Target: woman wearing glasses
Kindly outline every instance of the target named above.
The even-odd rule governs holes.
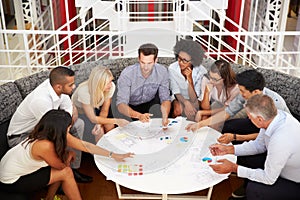
[[[230,65],[227,61],[223,60],[216,60],[209,70],[208,77],[210,79],[204,78],[202,84],[204,92],[203,98],[201,102],[201,106],[202,110],[198,112],[195,120],[198,121],[202,120],[215,113],[218,112],[230,103],[239,93],[239,89],[235,78],[235,74]]]
[[[207,71],[201,64],[204,56],[204,51],[199,43],[191,40],[186,40],[182,39],[176,43],[173,50],[177,61],[173,63],[169,66],[170,82],[170,88],[172,92],[172,99],[173,97],[172,106],[173,110],[172,117],[176,117],[181,115],[185,115],[190,120],[194,120],[196,114],[199,109],[199,104],[201,93],[201,86],[202,80]]]

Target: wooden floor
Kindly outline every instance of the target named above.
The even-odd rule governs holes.
[[[86,200],[118,200],[115,184],[111,181],[107,181],[105,177],[97,168],[93,160],[93,156],[85,153],[83,153],[81,167],[79,171],[85,174],[92,176],[94,180],[92,183],[82,184],[84,183],[78,183],[79,188],[83,199]],[[232,192],[242,184],[242,180],[234,175],[230,175],[229,178],[214,186],[212,194],[211,200],[226,200],[230,197]],[[122,187],[122,192],[127,193],[137,193],[139,192]],[[36,194],[36,197],[33,199],[41,200],[39,199],[45,196],[46,191],[44,191],[39,194]],[[207,191],[202,191],[191,193],[189,194],[198,195],[204,195],[208,192]],[[67,200],[67,197],[61,196],[63,200]]]

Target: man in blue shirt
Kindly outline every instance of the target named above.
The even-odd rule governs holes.
[[[255,95],[248,100],[245,109],[250,120],[260,129],[259,134],[255,140],[236,145],[231,145],[215,144],[210,147],[211,153],[215,156],[219,155],[232,154],[239,156],[262,154],[266,152],[266,156],[263,163],[256,163],[256,166],[249,162],[245,162],[243,166],[231,162],[225,159],[218,160],[219,164],[211,165],[212,169],[219,174],[233,172],[237,173],[237,177],[247,178],[249,181],[247,185],[246,195],[247,200],[274,199],[300,199],[300,149],[300,136],[299,132],[300,128],[300,124],[293,116],[286,112],[277,109],[272,98],[266,95]]]
[[[153,113],[150,113],[155,104],[161,104],[160,108],[161,116],[153,116],[156,117],[162,117],[162,125],[167,127],[171,103],[170,102],[169,79],[168,81],[169,76],[167,68],[157,63],[158,48],[153,44],[144,44],[139,47],[138,53],[139,55],[139,62],[131,66],[126,67],[122,72],[118,80],[117,104],[117,108],[120,113],[128,117],[139,120],[142,122],[148,122]]]

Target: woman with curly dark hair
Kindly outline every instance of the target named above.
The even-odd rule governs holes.
[[[201,98],[202,94],[201,87],[202,79],[207,72],[207,70],[201,65],[204,55],[204,51],[201,45],[195,41],[182,39],[178,41],[174,47],[174,53],[177,61],[173,63],[169,66],[170,84],[170,88],[172,92],[172,99],[173,97],[172,106],[173,110],[172,117],[176,117],[181,115],[185,115],[188,119],[193,120],[197,111],[199,108],[199,103],[202,99]]]

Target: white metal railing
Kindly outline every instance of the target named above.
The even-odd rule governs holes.
[[[143,7],[147,5],[148,1],[132,0],[121,0],[112,3],[109,7],[97,11],[99,15],[110,10],[115,11],[117,19],[121,30],[110,30],[111,26],[110,19],[98,19],[93,16],[87,17],[83,13],[93,13],[93,9],[102,1],[95,1],[87,7],[81,9],[78,15],[70,20],[67,16],[67,23],[56,30],[49,28],[36,27],[29,30],[22,30],[0,29],[0,33],[4,39],[3,42],[4,46],[0,46],[0,70],[9,70],[8,74],[5,73],[5,77],[0,77],[2,82],[6,82],[12,80],[21,76],[60,65],[70,65],[78,63],[93,61],[105,58],[111,58],[126,57],[128,52],[132,52],[136,51],[136,47],[125,52],[124,47],[128,30],[128,23],[135,23],[135,25],[150,19],[147,23],[156,23],[159,29],[160,23],[167,21],[173,23],[173,29],[169,31],[175,33],[177,38],[189,37],[201,43],[207,52],[207,57],[217,59],[222,58],[232,62],[239,63],[256,67],[274,68],[288,73],[292,72],[299,71],[300,55],[300,49],[298,43],[298,50],[287,50],[283,47],[271,46],[262,39],[272,35],[278,43],[283,43],[289,37],[299,38],[300,32],[292,31],[271,31],[266,29],[263,31],[247,31],[242,26],[242,19],[237,23],[226,17],[224,10],[218,10],[207,0],[200,1],[212,11],[208,14],[194,4],[186,0],[177,0],[153,1],[154,6],[152,12],[146,12]],[[190,15],[191,10],[193,10],[210,20],[195,21]],[[45,18],[46,12],[51,12],[51,6],[49,6],[39,19],[43,21],[43,24],[50,24]],[[77,30],[71,30],[70,25],[73,22],[77,22],[78,26]],[[13,47],[9,46],[10,42],[18,37],[17,45]],[[172,49],[162,49],[167,52],[167,56],[173,56]],[[229,23],[236,31],[228,30],[225,25]],[[1,22],[3,19],[3,10],[0,8],[1,16]],[[140,6],[140,9],[134,9],[134,6]],[[120,26],[126,22],[127,26]],[[229,40],[236,45],[229,44]],[[216,17],[212,18],[212,12]],[[2,27],[6,25],[2,21]]]

